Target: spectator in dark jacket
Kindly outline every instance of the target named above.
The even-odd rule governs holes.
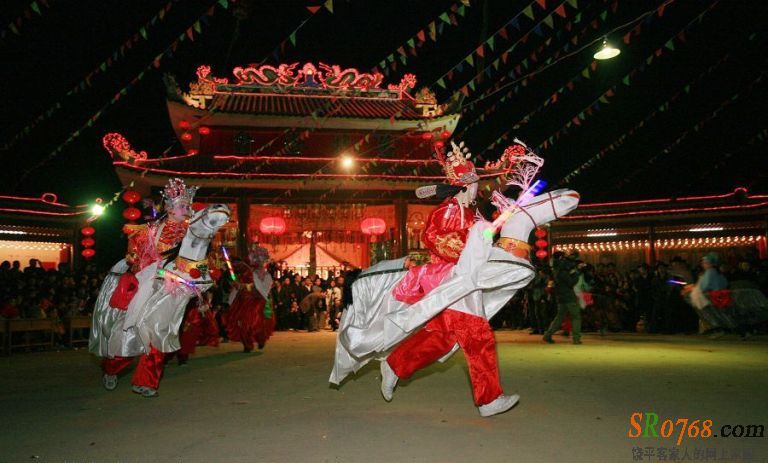
[[[575,261],[571,258],[567,257],[561,252],[557,252],[553,254],[553,273],[555,285],[555,297],[558,308],[557,315],[550,325],[543,338],[546,343],[554,343],[552,336],[559,328],[566,313],[570,313],[572,321],[572,338],[574,344],[581,344],[581,308],[578,302],[574,288],[579,279],[579,270]]]

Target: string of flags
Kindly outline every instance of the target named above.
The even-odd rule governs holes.
[[[667,158],[673,150],[692,134],[701,132],[704,126],[719,116],[725,110],[740,99],[742,95],[751,91],[753,87],[761,82],[766,72],[762,72],[759,76],[748,85],[745,89],[735,93],[721,102],[716,109],[707,115],[697,123],[682,132],[676,139],[654,155],[647,161],[647,164],[654,164],[662,157]],[[637,176],[642,169],[637,169],[622,179],[620,183],[623,185],[631,182],[633,178]]]
[[[62,108],[65,100],[73,95],[83,92],[88,88],[92,87],[94,77],[100,74],[104,74],[124,57],[140,39],[148,40],[148,31],[154,26],[160,23],[171,9],[174,2],[170,0],[156,13],[97,66],[89,72],[61,98],[42,112],[7,142],[2,147],[3,150],[7,150],[26,137],[41,123],[49,119]]]
[[[469,0],[463,0],[453,4],[415,34],[407,39],[404,43],[386,57],[378,62],[378,64],[372,68],[372,72],[380,72],[387,76],[393,71],[397,71],[398,61],[403,65],[407,64],[409,54],[414,57],[417,56],[417,49],[423,46],[427,41],[427,36],[432,42],[436,42],[439,37],[443,35],[446,27],[451,26],[457,27],[459,24],[459,18],[463,18],[466,14],[466,10],[470,5]]]
[[[572,91],[578,81],[589,79],[597,68],[597,62],[593,61],[535,108],[504,132],[487,146],[481,153],[491,150],[497,145],[509,139],[511,131],[517,130],[524,124],[528,123],[531,117],[545,108],[558,102],[561,95],[568,91]],[[666,42],[651,53],[635,67],[621,78],[621,83],[629,87],[633,79],[664,54],[675,50],[675,41],[682,43],[686,42],[686,36],[694,25],[698,24],[703,16],[711,10],[713,5],[709,6],[681,29],[670,37]],[[619,84],[613,84],[583,109],[570,118],[565,124],[544,140],[537,147],[545,149],[553,145],[555,141],[563,136],[574,126],[580,126],[589,117],[610,103],[609,99],[614,96]],[[642,32],[642,28],[635,27],[632,35],[638,35]]]
[[[202,34],[202,26],[208,24],[208,17],[213,16],[216,5],[212,5],[185,30],[180,34],[161,52],[137,74],[106,103],[98,110],[84,123],[37,164],[25,172],[19,179],[16,186],[20,184],[28,177],[30,173],[48,162],[57,156],[71,143],[103,116],[108,110],[131,90],[151,71],[160,67],[163,59],[172,56],[179,44],[187,40],[194,41],[196,36]],[[227,10],[229,6],[228,0],[218,0],[218,5]]]
[[[648,67],[657,62],[662,55],[675,51],[675,43],[684,44],[687,40],[687,36],[693,26],[700,23],[700,19],[711,10],[711,5],[703,11],[672,36],[636,66],[621,78],[621,82],[624,86],[629,87],[638,74],[643,73]],[[598,97],[577,113],[567,122],[554,133],[540,143],[537,148],[542,149],[546,149],[551,146],[564,135],[569,133],[569,130],[574,127],[580,127],[584,121],[610,103],[609,99],[614,96],[619,87],[618,83],[611,86]],[[596,60],[592,63],[596,66]]]
[[[567,16],[565,5],[570,4],[574,9],[578,8],[577,0],[564,0],[555,7],[553,11],[536,21],[533,5],[537,4],[541,7],[543,12],[547,11],[545,0],[534,0],[487,39],[481,43],[469,54],[436,80],[435,84],[443,88],[447,88],[446,80],[451,81],[457,73],[462,73],[466,65],[472,68],[489,54],[494,52],[497,46],[497,42],[502,40],[509,41],[511,31],[521,32],[521,20],[523,16],[534,22],[527,32],[509,46],[492,61],[481,69],[464,85],[457,90],[467,96],[470,90],[474,91],[477,83],[481,82],[485,75],[492,76],[491,68],[498,69],[501,64],[507,64],[509,56],[519,44],[526,44],[532,32],[544,39],[545,33],[541,25],[548,25],[550,30],[554,30],[554,15],[564,18]],[[527,57],[523,62],[526,69],[530,65]],[[533,60],[538,60],[535,55]]]
[[[19,15],[0,31],[0,40],[4,40],[8,36],[9,32],[19,36],[21,35],[22,27],[24,23],[32,21],[34,17],[33,13],[39,17],[43,16],[43,8],[48,9],[50,8],[50,4],[56,0],[34,0],[23,10],[22,14]]]
[[[275,46],[268,56],[261,60],[259,64],[263,64],[269,57],[273,58],[276,63],[281,61],[281,56],[285,55],[286,50],[289,45],[295,48],[297,47],[297,37],[298,33],[312,18],[316,17],[319,12],[324,10],[329,12],[330,14],[334,14],[334,0],[325,0],[322,5],[306,6],[307,10],[311,13],[309,17],[305,18],[299,25],[290,32],[286,38],[282,40],[279,44]]]
[[[552,60],[557,59],[564,53],[568,53],[572,46],[576,46],[586,33],[595,28],[589,19],[583,19],[579,12],[574,19],[566,24],[563,29],[557,29],[554,42],[551,37],[534,50],[529,58],[534,54],[541,55],[551,43],[558,42],[562,39],[562,30],[572,30],[574,25],[584,21],[585,25],[559,48],[555,50],[551,57],[544,62],[544,66],[551,64]],[[457,137],[461,139],[467,131],[483,122],[500,107],[511,101],[513,96],[517,95],[522,86],[526,88],[535,75],[536,69],[505,93],[495,102],[486,108],[482,113],[467,124],[458,132]],[[492,87],[488,89],[480,96],[462,108],[462,113],[471,112],[479,101],[489,97],[503,85],[510,75],[516,75],[511,72],[500,77]],[[584,72],[588,72],[590,64],[585,69],[581,70],[555,92],[560,94],[564,93],[566,89],[573,90],[574,84],[580,81]],[[614,4],[594,16],[602,22],[606,22],[608,18],[608,10],[615,11]],[[555,95],[544,102],[548,103],[552,97],[555,103],[559,96]],[[539,109],[544,107],[540,105]]]
[[[560,184],[565,184],[569,183],[576,177],[593,166],[609,154],[616,151],[620,147],[633,135],[646,125],[647,122],[658,114],[669,110],[670,106],[670,100],[658,106],[628,131],[616,138],[615,140],[561,179]],[[658,157],[669,153],[671,149],[678,145],[692,132],[699,132],[704,124],[718,116],[722,111],[734,101],[738,99],[743,90],[740,90],[720,103],[714,111],[695,124],[689,129],[683,132],[675,141],[649,160],[648,162],[653,163]],[[708,74],[723,63],[728,58],[723,58],[716,64],[710,67],[694,80],[700,80],[702,76]],[[764,76],[765,70],[748,87],[748,91],[761,81]],[[682,87],[682,93],[690,93],[692,84],[690,83]],[[672,96],[677,99],[681,96],[679,92]]]

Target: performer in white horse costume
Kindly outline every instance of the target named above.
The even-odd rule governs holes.
[[[502,215],[493,223],[480,219],[471,226],[464,248],[457,261],[434,289],[427,288],[426,295],[415,301],[399,296],[399,285],[423,269],[404,269],[405,258],[382,262],[362,272],[352,286],[353,302],[343,313],[337,343],[334,367],[330,377],[330,383],[339,384],[349,374],[358,370],[373,358],[381,360],[382,394],[386,400],[390,400],[398,379],[410,377],[414,372],[439,360],[444,361],[461,346],[467,359],[475,404],[483,417],[502,413],[513,407],[520,398],[516,395],[504,395],[500,383],[494,338],[488,322],[519,289],[525,287],[536,273],[528,258],[530,247],[526,242],[534,228],[565,215],[577,207],[580,196],[575,191],[563,189],[530,198],[531,184],[543,161],[520,142],[504,152],[511,167],[513,183],[523,189],[517,201],[510,200],[495,192],[493,201]],[[501,237],[495,244],[491,238],[499,228]]]
[[[212,205],[195,213],[190,220],[192,200],[197,187],[186,187],[180,179],[172,179],[164,191],[166,217],[154,223],[138,227],[129,239],[129,255],[114,266],[103,283],[95,305],[89,347],[91,352],[102,357],[103,383],[106,389],[113,390],[117,385],[117,375],[131,364],[134,356],[141,356],[132,380],[133,391],[147,397],[155,397],[163,369],[164,354],[179,349],[179,330],[187,303],[193,297],[198,297],[213,285],[207,263],[208,246],[216,231],[229,220],[230,212],[226,205]],[[168,256],[178,245],[178,256]]]

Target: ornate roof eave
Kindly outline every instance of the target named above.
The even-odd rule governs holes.
[[[298,177],[293,177],[274,175],[253,177],[246,174],[236,173],[226,177],[214,177],[204,173],[197,173],[167,172],[162,169],[140,167],[123,164],[115,164],[115,171],[123,184],[134,182],[135,188],[141,192],[146,193],[150,187],[160,187],[165,185],[169,177],[179,177],[192,184],[205,188],[217,189],[221,188],[251,190],[303,190],[316,191],[337,190],[354,191],[363,189],[367,190],[390,191],[413,191],[417,188],[432,183],[439,183],[443,181],[444,177],[423,176],[411,179],[388,179],[362,175],[357,178],[342,177],[332,178],[310,175]],[[495,185],[494,178],[483,178],[480,183],[481,190],[487,185]]]
[[[354,130],[399,132],[412,131],[426,132],[431,131],[446,131],[453,133],[460,119],[460,114],[447,114],[433,118],[415,119],[380,119],[342,118],[332,117],[324,119],[318,129],[318,122],[310,117],[283,116],[231,113],[219,113],[193,108],[185,104],[171,100],[167,100],[168,111],[173,128],[180,141],[185,130],[180,127],[180,121],[188,121],[193,125],[198,124],[212,127],[284,128],[288,127],[317,130]],[[199,133],[195,130],[191,130],[192,140],[182,141],[186,150],[196,147],[199,143]]]
[[[178,121],[185,120],[192,122],[204,120],[201,124],[211,127],[219,126],[252,127],[288,127],[322,129],[345,129],[389,131],[402,131],[418,129],[418,131],[431,131],[443,128],[451,132],[459,122],[460,114],[447,114],[433,118],[413,119],[351,118],[331,117],[324,119],[318,128],[318,122],[307,116],[289,116],[212,112],[190,107],[188,105],[171,100],[166,100],[171,119],[178,136],[185,131],[179,127]]]

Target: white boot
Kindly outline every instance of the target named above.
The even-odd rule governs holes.
[[[102,381],[102,383],[105,389],[109,391],[116,389],[118,381],[117,375],[113,375],[103,374]]]
[[[382,379],[381,386],[381,391],[382,395],[387,402],[391,401],[393,397],[393,393],[398,380],[399,379],[386,360],[386,358],[380,362],[380,370]]]
[[[506,412],[516,405],[519,400],[519,395],[515,394],[508,396],[502,394],[495,400],[485,405],[478,407],[481,417],[487,417]]]

